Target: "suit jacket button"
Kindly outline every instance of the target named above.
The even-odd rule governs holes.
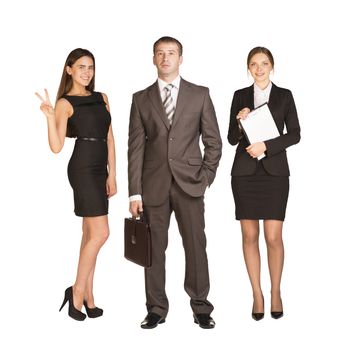
[[[170,163],[172,161],[174,160],[171,158],[169,158]]]

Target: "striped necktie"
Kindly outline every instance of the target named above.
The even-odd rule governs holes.
[[[164,87],[165,94],[165,98],[163,102],[163,105],[165,109],[166,115],[169,121],[170,125],[172,124],[172,119],[174,114],[175,108],[171,94],[171,90],[172,90],[173,86],[172,84],[168,84],[168,85]]]

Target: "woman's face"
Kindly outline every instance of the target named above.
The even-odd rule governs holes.
[[[88,86],[94,75],[94,63],[91,57],[85,56],[84,56],[80,58],[72,65],[72,67],[67,66],[67,72],[72,78],[74,84],[77,84],[85,87]]]
[[[253,78],[256,83],[262,83],[266,82],[269,83],[269,77],[271,72],[273,68],[271,63],[268,57],[263,53],[256,53],[251,59],[249,63],[249,68],[248,68]]]

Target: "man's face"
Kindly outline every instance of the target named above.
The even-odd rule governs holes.
[[[180,56],[178,47],[177,43],[168,42],[164,43],[157,44],[153,58],[153,62],[157,69],[158,73],[158,77],[162,79],[168,78],[168,80],[172,80],[176,78],[179,74],[179,67],[183,60],[182,56]]]

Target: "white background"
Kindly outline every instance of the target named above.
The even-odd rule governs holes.
[[[351,98],[351,20],[346,1],[307,1],[298,3],[281,1],[125,1],[33,1],[4,2],[0,5],[1,121],[0,144],[1,160],[0,313],[1,325],[0,349],[178,349],[182,348],[265,349],[329,348],[344,349],[348,347],[351,309],[351,191],[349,166],[351,162],[351,116],[349,109]],[[166,323],[151,331],[142,330],[138,325],[145,315],[143,270],[123,259],[123,218],[128,216],[127,171],[127,139],[131,94],[155,82],[157,72],[152,64],[152,44],[162,35],[172,35],[184,44],[184,61],[180,73],[186,80],[209,87],[216,110],[224,144],[223,154],[215,183],[206,193],[206,226],[211,283],[209,299],[215,306],[213,314],[218,326],[213,330],[203,330],[194,325],[188,297],[183,289],[184,259],[182,244],[173,217],[167,254],[167,290],[171,308]],[[234,90],[251,84],[246,69],[246,56],[251,48],[258,45],[269,47],[276,61],[273,80],[277,85],[291,89],[295,98],[302,130],[302,141],[288,151],[291,170],[291,186],[284,231],[286,257],[282,288],[285,316],[277,321],[270,318],[270,289],[265,246],[261,235],[262,259],[262,281],[266,305],[265,319],[259,323],[251,320],[252,295],[242,255],[239,223],[234,218],[234,206],[230,183],[230,172],[235,150],[226,140],[230,106]],[[110,238],[100,253],[97,266],[95,294],[97,305],[104,307],[104,317],[79,323],[67,317],[67,308],[58,312],[66,288],[74,282],[81,234],[81,219],[74,216],[72,192],[68,182],[66,169],[74,141],[68,139],[60,155],[51,154],[47,143],[46,122],[34,93],[47,87],[54,101],[66,56],[75,47],[89,48],[96,56],[96,90],[106,92],[110,101],[117,152],[119,194],[110,201]]]

